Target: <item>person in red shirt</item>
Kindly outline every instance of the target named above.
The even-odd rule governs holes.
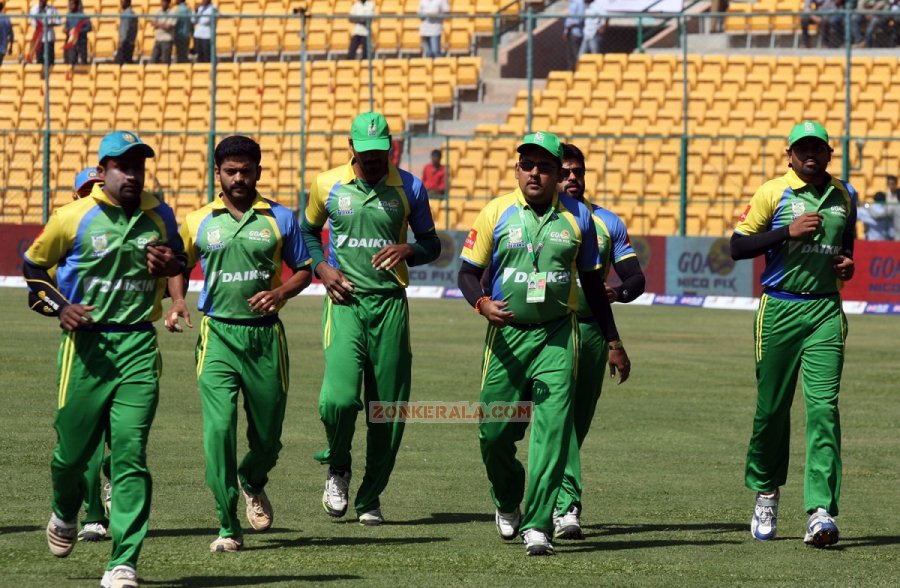
[[[425,166],[422,173],[422,179],[429,196],[442,196],[446,194],[446,169],[441,163],[442,152],[436,149],[431,152],[431,163]]]

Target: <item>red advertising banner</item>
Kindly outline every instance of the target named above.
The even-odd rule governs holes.
[[[5,224],[0,226],[0,276],[22,276],[23,255],[42,229],[42,225],[17,225]]]
[[[853,279],[845,283],[842,295],[844,300],[890,303],[900,303],[900,242],[892,241],[856,241],[854,254],[855,264],[855,274]]]
[[[630,235],[630,241],[637,255],[646,279],[645,293],[664,293],[666,286],[666,270],[667,266],[666,257],[667,252],[666,243],[667,238],[662,236],[638,236]],[[608,282],[614,286],[621,284],[614,271],[610,273]]]

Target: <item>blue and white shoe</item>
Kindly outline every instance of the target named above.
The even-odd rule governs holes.
[[[832,516],[824,508],[818,508],[810,517],[807,523],[807,530],[804,539],[804,543],[811,545],[817,548],[823,548],[837,543],[839,538],[839,532]]]
[[[772,493],[757,493],[755,510],[751,522],[751,533],[755,539],[763,541],[773,539],[776,535],[778,503],[780,496],[778,490]]]

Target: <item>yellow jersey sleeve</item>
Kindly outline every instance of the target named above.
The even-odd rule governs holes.
[[[73,228],[77,229],[77,223],[64,222],[57,210],[50,218],[42,231],[25,253],[26,260],[33,265],[43,268],[50,268],[57,265],[60,260],[74,245],[75,235]]]
[[[741,216],[735,230],[738,234],[749,235],[758,234],[768,230],[775,213],[775,200],[766,185],[759,188],[751,199],[750,203]]]
[[[184,250],[187,258],[186,267],[193,268],[198,262],[200,257],[198,249],[196,245],[196,238],[199,228],[197,225],[195,212],[187,215],[181,226],[179,232],[184,246]]]
[[[307,222],[315,227],[323,227],[328,219],[328,213],[326,207],[326,200],[328,196],[327,190],[323,190],[320,185],[320,180],[321,176],[317,176],[311,184],[309,197],[305,214]]]
[[[493,250],[494,231],[497,223],[497,207],[492,200],[480,212],[466,238],[460,258],[481,268],[487,267],[491,262]]]

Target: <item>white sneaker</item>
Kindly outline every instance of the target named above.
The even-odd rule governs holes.
[[[246,502],[246,516],[249,523],[254,530],[259,531],[264,531],[270,528],[273,522],[274,514],[272,506],[266,495],[264,490],[257,494],[250,494],[239,484],[242,493]]]
[[[561,517],[554,516],[554,538],[572,540],[582,540],[584,537],[580,521],[579,508],[573,505],[569,507],[566,513]],[[556,514],[555,508],[553,513]]]
[[[77,537],[79,541],[97,542],[107,538],[107,529],[102,523],[98,523],[88,523],[82,528]]]
[[[546,555],[554,555],[554,550],[547,534],[540,530],[536,529],[527,529],[522,535],[526,549],[527,555],[531,556]]]
[[[111,487],[111,482],[107,481],[104,486],[103,493],[104,491],[104,505],[105,515],[108,520],[110,518],[111,506],[111,494],[112,496]]]
[[[100,583],[101,588],[139,588],[136,571],[131,567],[123,565],[119,565],[110,570],[105,571]]]
[[[495,511],[495,521],[497,529],[502,539],[507,540],[512,540],[517,536],[520,523],[521,514],[518,506],[513,513],[504,513],[497,509]]]
[[[226,552],[230,553],[239,551],[243,549],[243,541],[242,537],[222,537],[220,536],[210,544],[210,551],[216,553],[224,553]]]
[[[384,518],[379,508],[366,512],[359,516],[359,523],[366,526],[376,526],[384,523]]]
[[[824,508],[818,508],[808,519],[806,534],[804,538],[804,542],[809,545],[819,548],[823,548],[837,543],[839,538],[839,532],[832,516]]]
[[[77,538],[78,531],[77,522],[68,523],[60,519],[55,514],[51,514],[46,531],[48,546],[52,554],[58,557],[65,557],[69,555],[74,548]]]
[[[322,502],[325,511],[332,517],[341,517],[346,513],[348,505],[348,492],[351,475],[351,471],[340,472],[334,469],[329,466]]]
[[[777,489],[774,493],[757,493],[756,504],[751,522],[751,533],[754,538],[764,541],[772,539],[776,536],[778,504],[780,495]]]

